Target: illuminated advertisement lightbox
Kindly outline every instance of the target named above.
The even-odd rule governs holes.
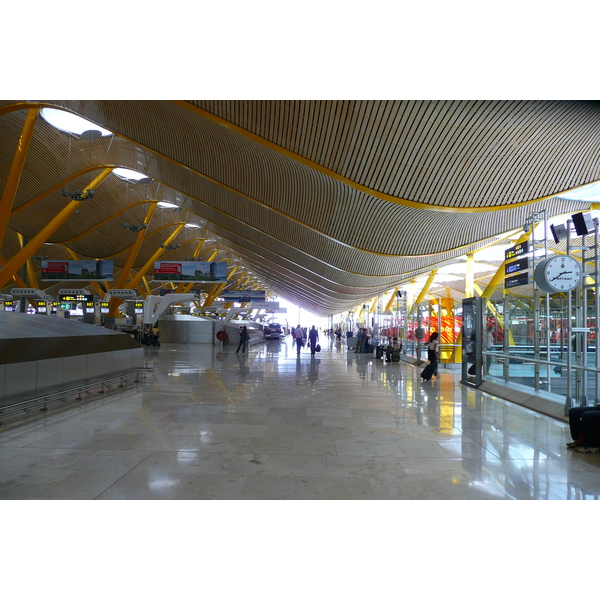
[[[227,262],[221,262],[173,261],[156,261],[154,264],[154,280],[159,281],[172,282],[176,281],[199,282],[223,282],[227,281]]]
[[[96,280],[112,281],[113,277],[113,260],[42,260],[41,281],[65,280],[98,281]]]

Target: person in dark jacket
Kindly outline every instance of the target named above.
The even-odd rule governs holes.
[[[319,338],[318,332],[315,327],[314,325],[313,325],[308,334],[310,345],[311,356],[314,356],[316,351],[316,346],[318,342]]]
[[[573,407],[569,409],[569,422],[572,442],[567,443],[567,447],[576,449],[577,452],[588,453],[600,453],[600,441],[599,437],[600,419],[600,406],[584,406],[582,407]]]
[[[242,326],[241,328],[240,326],[240,339],[236,353],[238,353],[240,349],[241,347],[242,349],[242,353],[244,353],[246,348],[247,342],[249,339],[249,335],[246,326]]]

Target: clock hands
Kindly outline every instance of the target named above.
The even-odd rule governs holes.
[[[565,271],[558,274],[558,275],[551,279],[549,280],[552,281],[553,281],[557,279],[563,275],[567,274],[571,274],[573,272],[571,271]]]

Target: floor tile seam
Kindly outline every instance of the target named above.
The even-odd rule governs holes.
[[[149,458],[155,453],[153,451],[151,454],[144,458],[137,464],[132,467],[125,473],[99,494],[92,499],[97,500],[105,493],[118,483],[135,469],[142,463]]]

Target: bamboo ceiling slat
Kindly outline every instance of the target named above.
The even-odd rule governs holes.
[[[114,256],[116,266],[123,265],[135,236],[122,224],[144,221],[150,199],[165,199],[179,204],[184,210],[173,213],[156,209],[135,264],[139,267],[148,259],[180,220],[199,219],[207,220],[206,236],[217,234],[220,241],[204,245],[202,253],[218,249],[234,252],[269,288],[290,299],[299,298],[305,306],[325,313],[348,308],[364,299],[485,244],[488,239],[521,226],[532,210],[544,206],[552,215],[584,210],[583,204],[554,198],[539,205],[517,205],[600,179],[600,110],[598,102],[552,101],[195,101],[190,103],[260,137],[255,139],[170,101],[64,101],[54,102],[115,132],[116,136],[88,142],[57,131],[39,117],[13,207],[27,207],[11,218],[2,252],[10,257],[16,251],[14,230],[31,237],[67,203],[59,188],[32,206],[27,203],[78,172],[83,172],[66,186],[70,189],[82,189],[108,164],[141,171],[156,180],[149,186],[128,185],[111,174],[50,240],[65,243],[80,256]],[[0,184],[6,180],[26,113],[25,109],[0,115]],[[375,197],[379,192],[429,205],[458,208],[500,207],[515,204],[511,209],[484,213],[425,211]],[[373,194],[360,191],[259,141],[264,139],[373,190]],[[163,254],[182,261],[194,251],[185,231],[175,240],[180,246]]]

